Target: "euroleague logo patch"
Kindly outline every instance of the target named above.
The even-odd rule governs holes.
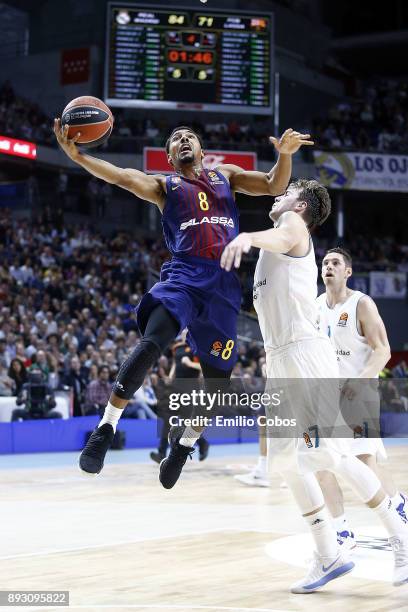
[[[223,346],[221,342],[222,341],[217,340],[213,342],[210,352],[211,355],[218,357],[221,351]]]
[[[339,320],[337,324],[339,326],[343,326],[344,328],[347,324],[348,318],[348,314],[347,312],[343,312],[340,316]]]
[[[307,447],[308,448],[313,448],[313,443],[311,439],[309,434],[306,432],[304,432],[303,435],[304,440]]]
[[[208,177],[210,180],[211,184],[223,184],[223,182],[217,174],[217,173],[213,171],[209,171],[208,173]]]

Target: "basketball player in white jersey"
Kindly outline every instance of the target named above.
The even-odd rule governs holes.
[[[318,310],[318,324],[321,331],[328,334],[336,352],[340,378],[344,379],[341,405],[352,411],[361,422],[352,423],[359,433],[363,433],[350,440],[351,452],[369,466],[377,475],[398,512],[406,520],[405,507],[406,497],[398,491],[391,476],[377,461],[388,458],[381,437],[368,437],[363,434],[370,423],[377,421],[377,432],[379,428],[380,408],[380,400],[378,392],[370,388],[368,378],[376,379],[389,360],[390,352],[386,329],[376,306],[372,299],[362,292],[353,290],[347,287],[347,281],[352,274],[352,257],[345,249],[337,247],[327,251],[322,261],[322,278],[327,291],[317,298]],[[343,494],[333,473],[327,471],[317,473],[322,488],[327,506],[333,518],[339,540],[346,547],[352,549],[356,547],[354,535],[350,529],[344,513]],[[367,407],[371,412],[365,419],[366,408],[359,403],[359,398],[368,400]],[[357,379],[364,379],[360,384]]]
[[[339,408],[333,384],[326,384],[339,377],[337,360],[329,338],[317,329],[317,269],[312,242],[309,230],[323,223],[330,213],[330,200],[327,190],[316,181],[300,180],[290,184],[285,193],[276,199],[270,214],[275,226],[265,231],[241,234],[226,247],[221,258],[221,266],[227,270],[240,265],[242,255],[255,246],[261,250],[255,274],[255,304],[265,345],[268,379],[277,379],[290,398],[289,408],[295,409],[302,426],[310,413],[314,419],[317,409],[322,422],[335,403]],[[335,470],[348,482],[367,505],[375,511],[389,534],[395,560],[393,584],[397,586],[408,581],[408,527],[396,511],[377,476],[363,463],[351,455],[346,441],[340,439],[311,437],[317,423],[310,421],[310,430],[305,429],[303,438],[268,438],[269,467],[280,472],[290,487],[303,516],[309,525],[317,549],[313,563],[306,577],[291,587],[293,593],[310,593],[350,571],[354,565],[337,541],[337,536],[324,503],[323,493],[314,473],[323,469]],[[298,379],[298,386],[293,385],[293,379]]]

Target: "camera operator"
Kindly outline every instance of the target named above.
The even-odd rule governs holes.
[[[17,408],[12,411],[12,421],[38,419],[58,419],[63,417],[58,411],[54,410],[56,406],[56,402],[53,391],[46,382],[44,375],[40,368],[33,368],[28,374],[28,381],[23,386],[16,400],[18,406],[24,405],[24,408]]]

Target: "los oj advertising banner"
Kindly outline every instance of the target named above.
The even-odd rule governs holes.
[[[317,180],[327,187],[335,189],[346,189],[370,191],[408,192],[408,156],[400,155],[391,155],[355,152],[338,152],[314,151],[315,176]]]

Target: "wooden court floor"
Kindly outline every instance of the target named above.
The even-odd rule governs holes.
[[[408,586],[396,588],[391,585],[392,556],[376,517],[358,503],[351,491],[344,489],[349,517],[361,543],[355,555],[356,568],[354,572],[332,583],[317,594],[292,595],[289,591],[290,584],[303,576],[313,549],[302,519],[298,516],[289,492],[280,488],[278,479],[274,478],[270,489],[248,488],[233,479],[232,474],[242,472],[254,457],[209,458],[205,463],[189,462],[178,485],[171,491],[163,490],[157,481],[157,465],[148,463],[110,465],[108,460],[102,476],[94,479],[83,479],[75,467],[52,467],[52,455],[49,468],[0,469],[0,590],[70,590],[70,610],[98,611],[154,610],[182,612],[199,610],[249,612],[295,612],[327,610],[331,612],[379,612],[408,611]],[[406,467],[407,446],[390,448],[389,466],[400,489],[408,490]],[[59,611],[64,607],[24,609]]]

